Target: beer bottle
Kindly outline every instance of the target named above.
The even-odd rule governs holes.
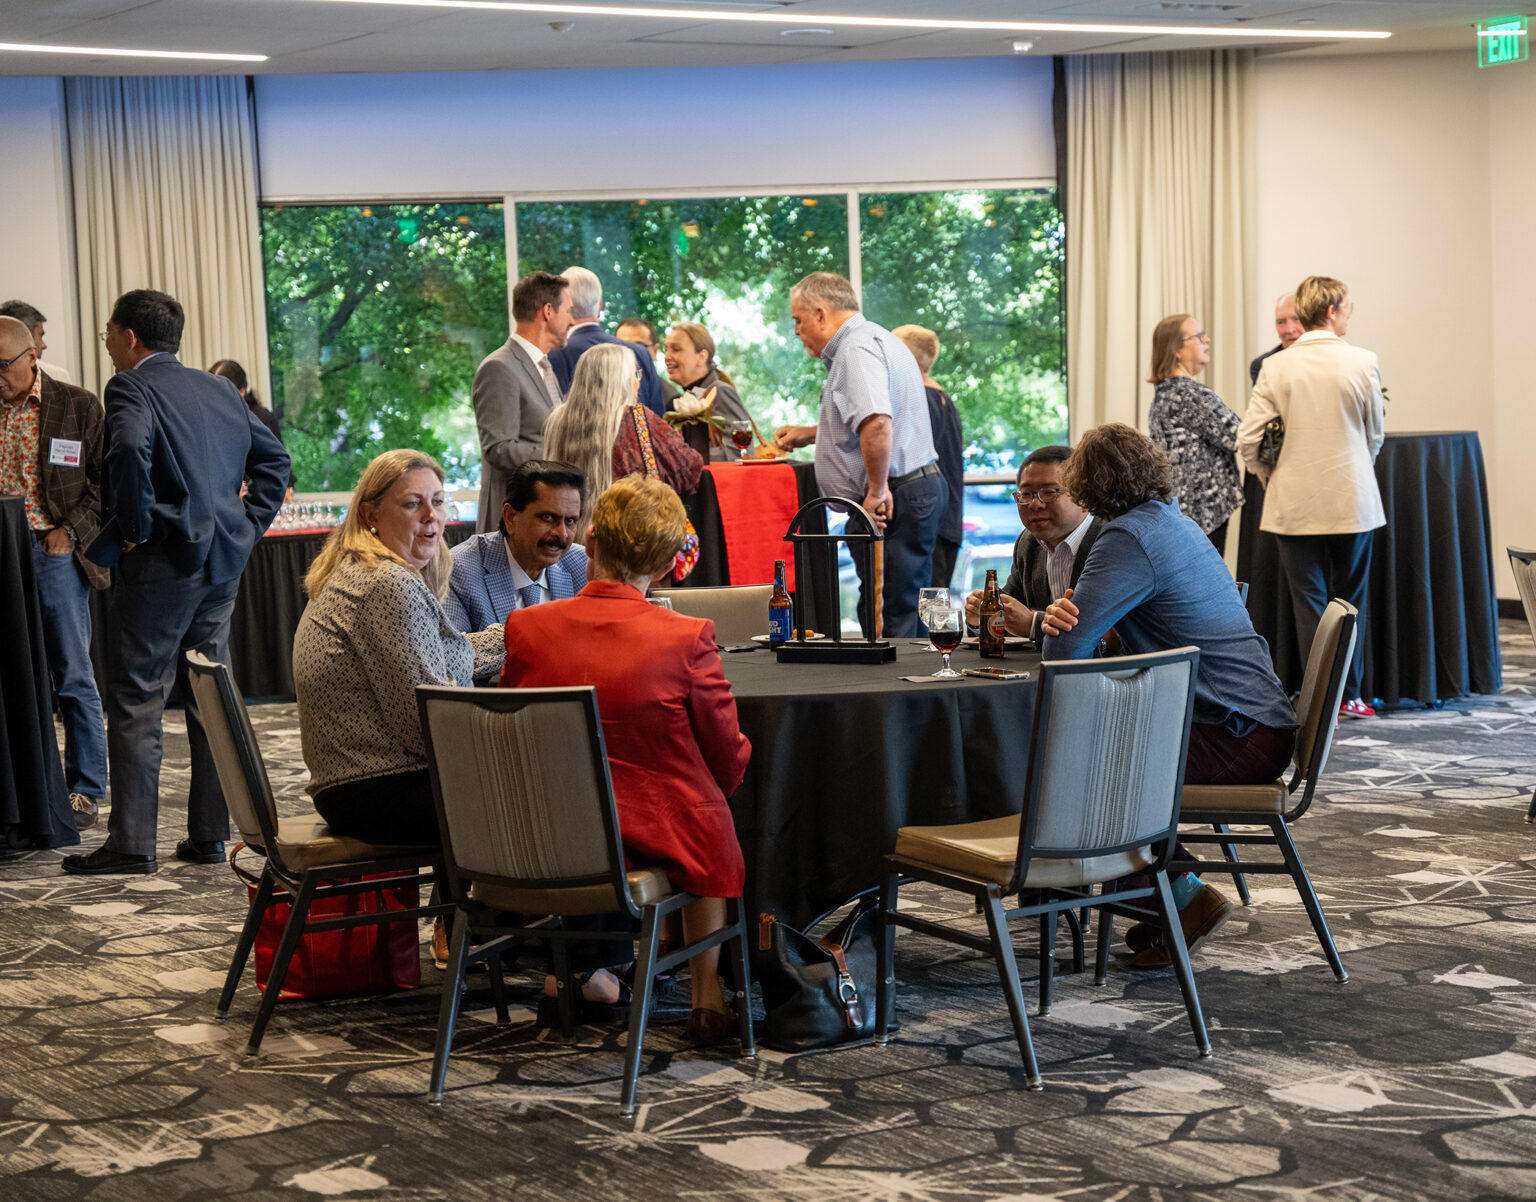
[[[774,586],[768,605],[770,647],[776,647],[793,639],[792,601],[786,587],[785,561],[776,559]]]
[[[1000,658],[1004,657],[1005,633],[1004,617],[1000,601],[996,569],[988,569],[979,614],[980,621],[979,648],[981,657]]]

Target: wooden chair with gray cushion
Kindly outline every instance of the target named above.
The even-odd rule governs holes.
[[[714,622],[717,642],[723,645],[746,643],[754,636],[768,634],[768,605],[773,589],[771,585],[750,585],[746,586],[652,589],[648,596],[669,598],[674,611],[698,618],[710,619]]]
[[[664,919],[696,898],[673,888],[662,868],[626,866],[595,690],[591,687],[489,690],[421,686],[417,693],[452,896],[458,905],[429,1090],[430,1100],[440,1103],[467,964],[497,954],[511,938],[532,936],[551,942],[563,1032],[570,1036],[572,985],[567,967],[567,943],[595,939],[637,941],[634,933],[579,929],[566,921],[618,912],[640,922],[621,1105],[624,1116],[633,1115],[636,1086],[655,979],[709,948],[734,940],[737,972],[746,998],[738,1004],[740,1042],[745,1056],[755,1056],[748,999],[750,976],[742,900],[728,899],[728,925],[700,940],[659,955],[659,937]]]
[[[1219,833],[1182,832],[1185,845],[1219,843],[1228,856],[1226,861],[1175,861],[1173,871],[1288,875],[1299,893],[1325,955],[1340,983],[1348,979],[1319,901],[1288,827],[1309,810],[1319,777],[1326,765],[1343,697],[1345,678],[1357,635],[1357,609],[1336,598],[1323,611],[1308,659],[1297,707],[1299,723],[1292,779],[1254,785],[1185,785],[1181,805],[1183,822],[1212,825]],[[1280,851],[1280,862],[1233,859],[1228,848],[1253,844],[1272,845]],[[1266,826],[1266,831],[1232,832],[1232,826]]]
[[[1510,546],[1507,551],[1522,603],[1525,616],[1533,638],[1536,639],[1536,551],[1518,549]],[[1536,822],[1536,789],[1533,789],[1531,803],[1526,816],[1526,823]]]
[[[880,908],[877,1039],[883,1042],[894,1013],[894,935],[898,925],[992,955],[996,961],[1030,1089],[1041,1088],[1009,927],[1012,919],[1040,916],[1053,932],[1058,914],[1080,907],[1099,908],[1096,983],[1104,982],[1114,912],[1128,912],[1127,904],[1152,898],[1172,933],[1173,963],[1201,1057],[1211,1052],[1187,951],[1176,916],[1166,870],[1173,849],[1192,712],[1198,649],[1185,648],[1157,654],[1086,661],[1048,661],[1041,664],[1022,814],[950,826],[901,828],[887,867]],[[898,909],[898,889],[909,877],[973,896],[981,905],[989,930],[985,935]],[[1041,1009],[1049,1007],[1050,955],[1042,952]],[[1021,905],[1005,911],[1002,898],[1017,892]],[[1122,878],[1139,874],[1149,881],[1120,884]]]
[[[411,878],[353,879],[387,873],[425,875],[419,883],[431,887],[441,874],[441,853],[436,847],[380,845],[332,834],[316,813],[279,819],[268,776],[247,713],[228,667],[196,652],[187,652],[189,674],[229,812],[241,839],[266,860],[232,959],[217,1007],[217,1019],[226,1018],[265,912],[275,905],[291,905],[246,1050],[256,1055],[279,997],[289,964],[303,934],[430,917],[449,913],[451,905],[431,905],[311,920],[308,914],[315,900],[397,888]]]

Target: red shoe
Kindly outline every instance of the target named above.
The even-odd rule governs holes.
[[[1341,718],[1372,718],[1377,716],[1375,709],[1362,699],[1357,698],[1346,702],[1341,705],[1339,713]]]

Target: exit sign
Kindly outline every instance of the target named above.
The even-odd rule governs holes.
[[[1477,23],[1479,64],[1480,68],[1525,61],[1529,58],[1528,22],[1526,16],[1511,16]]]

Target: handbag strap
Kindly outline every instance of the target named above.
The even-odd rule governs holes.
[[[638,402],[629,404],[630,416],[634,423],[645,466],[645,472],[648,477],[660,478],[660,472],[652,445],[645,408]]]
[[[260,887],[260,878],[236,862],[240,852],[248,848],[248,844],[243,841],[236,844],[229,854],[228,863],[233,873],[242,881],[252,887]]]

